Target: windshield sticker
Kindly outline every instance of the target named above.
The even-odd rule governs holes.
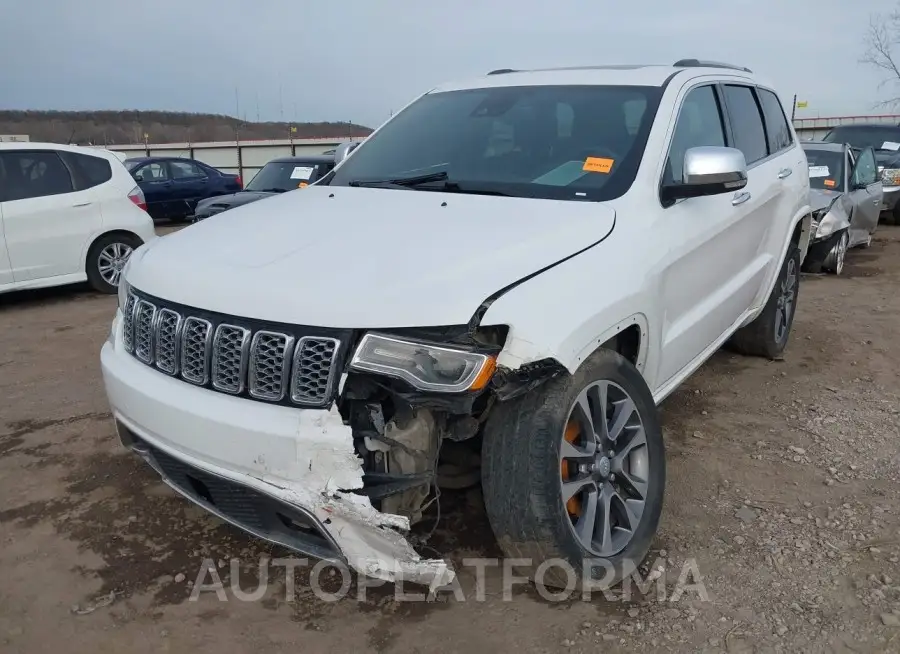
[[[615,160],[610,158],[592,157],[587,157],[582,168],[586,172],[591,172],[607,174],[610,172]]]
[[[822,178],[830,176],[830,171],[828,166],[810,166],[809,169],[809,178]]]
[[[583,162],[579,161],[569,161],[532,180],[532,183],[553,186],[568,186],[585,175],[583,168]]]
[[[885,141],[882,145],[880,149],[884,150],[888,150],[895,151],[900,150],[900,143],[895,142]]]
[[[313,167],[294,167],[290,177],[292,179],[297,179],[308,180],[312,175],[313,171]]]
[[[823,181],[824,185],[825,186],[831,188],[835,187],[836,185],[836,181],[831,179],[827,179]]]

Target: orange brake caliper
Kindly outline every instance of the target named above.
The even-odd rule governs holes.
[[[580,429],[576,421],[568,421],[563,438],[568,442],[574,444],[580,434]],[[566,506],[567,511],[570,515],[577,516],[581,516],[581,505],[580,500],[577,495],[572,497],[567,501]],[[561,476],[563,481],[568,481],[570,477],[569,468],[569,462],[565,459],[561,461]]]

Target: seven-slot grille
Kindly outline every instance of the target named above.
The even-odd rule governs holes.
[[[181,308],[163,306],[158,302],[129,293],[123,312],[123,340],[125,349],[139,360],[171,376],[177,376],[190,383],[233,395],[248,395],[254,399],[271,402],[288,402],[304,406],[325,406],[331,401],[340,347],[340,339],[323,336],[303,336],[299,338],[292,334],[276,330],[252,329],[246,324],[234,324],[226,318],[213,322]]]

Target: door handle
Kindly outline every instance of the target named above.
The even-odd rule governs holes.
[[[751,199],[751,194],[748,192],[739,192],[734,195],[732,201],[732,205],[737,206],[744,203],[750,199]]]
[[[880,201],[877,199],[876,199],[872,201],[874,205],[878,206],[880,205]]]
[[[73,205],[72,204],[73,208],[77,208],[89,206],[93,203],[91,202],[84,202],[82,203],[78,203]]]
[[[785,168],[780,171],[779,170],[778,177],[780,179],[784,179],[791,175],[793,171],[789,168]]]

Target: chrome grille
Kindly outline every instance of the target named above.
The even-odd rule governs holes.
[[[153,304],[144,300],[140,300],[137,305],[135,312],[133,337],[134,343],[134,353],[137,358],[146,363],[151,363],[153,356],[153,327],[157,309]]]
[[[249,379],[249,391],[252,396],[259,399],[274,401],[279,401],[284,397],[287,376],[294,339],[286,334],[267,331],[259,331],[254,335],[250,350]]]
[[[134,343],[133,340],[134,329],[133,331],[134,320],[134,316],[137,299],[133,294],[129,294],[127,298],[125,306],[123,310],[123,343],[126,351],[133,352]]]
[[[291,388],[291,397],[293,401],[300,403],[317,404],[323,402],[329,395],[332,381],[333,363],[338,351],[339,343],[336,339],[328,338],[304,337],[298,342],[293,364],[294,373],[292,377]]]
[[[331,402],[334,392],[334,380],[340,367],[338,363],[341,338],[302,335],[308,328],[278,325],[275,329],[252,327],[260,321],[225,316],[178,306],[130,292],[123,310],[123,339],[125,348],[138,359],[164,373],[216,391],[267,402],[323,408]],[[326,333],[339,331],[323,329]]]
[[[212,384],[218,390],[233,394],[240,393],[243,389],[243,382],[250,336],[249,330],[238,326],[224,324],[220,324],[216,330],[213,342],[212,365]]]
[[[195,384],[203,385],[207,383],[208,377],[208,354],[212,332],[212,326],[208,321],[193,317],[187,317],[184,322],[181,341],[181,375],[185,380]]]
[[[181,318],[179,314],[169,309],[162,309],[158,312],[155,336],[155,364],[158,369],[173,376],[177,371],[178,338],[181,325]]]

